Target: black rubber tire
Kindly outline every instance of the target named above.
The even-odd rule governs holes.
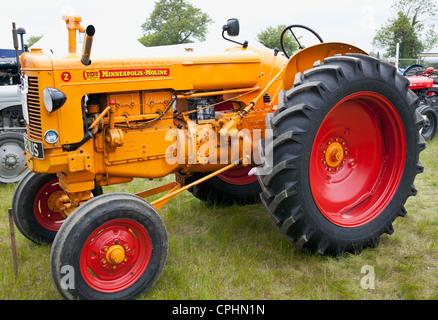
[[[394,67],[368,56],[356,54],[349,55],[326,58],[323,64],[319,61],[308,71],[296,75],[294,87],[287,91],[282,91],[279,97],[278,110],[266,118],[266,127],[273,130],[273,143],[272,151],[265,151],[266,155],[262,153],[262,160],[272,152],[273,162],[273,170],[266,175],[258,177],[262,188],[261,198],[273,221],[284,234],[301,248],[314,252],[337,256],[347,252],[359,253],[364,247],[377,246],[379,237],[384,233],[392,234],[393,230],[392,222],[399,216],[405,216],[406,212],[404,205],[408,197],[417,194],[413,183],[416,175],[424,170],[419,159],[419,154],[425,147],[425,142],[419,133],[424,121],[417,111],[418,97],[409,90],[409,81],[396,71]],[[311,152],[319,127],[334,106],[345,97],[363,90],[375,92],[385,97],[396,107],[403,124],[406,135],[406,160],[401,178],[394,195],[384,209],[370,221],[360,226],[348,227],[338,225],[328,220],[318,208],[311,190],[309,172]]]
[[[74,213],[65,220],[54,241],[51,252],[51,272],[53,280],[59,292],[67,300],[108,300],[131,299],[142,293],[149,291],[158,279],[164,267],[167,258],[168,244],[167,232],[163,221],[155,208],[146,201],[134,195],[121,193],[112,193],[91,199],[76,209]],[[152,247],[151,255],[146,269],[141,275],[139,279],[123,290],[110,293],[97,291],[86,282],[81,272],[80,263],[81,254],[88,237],[106,223],[116,219],[123,219],[131,221],[144,227],[150,239]],[[65,275],[62,270],[63,266],[71,266],[74,271],[74,288],[63,288],[62,282]]]
[[[25,150],[23,134],[16,132],[0,132],[0,166],[2,166],[0,170],[0,184],[17,183],[26,175],[29,170],[25,165],[25,158],[22,152]],[[19,147],[20,150],[16,153],[15,152],[13,157],[20,158],[17,160],[23,163],[18,163],[16,161],[13,169],[11,169],[2,162],[6,159],[3,158],[7,156],[7,150],[3,150],[2,146],[7,143],[11,143]],[[8,175],[8,173],[12,175]]]
[[[52,243],[55,237],[57,232],[46,228],[36,219],[34,211],[34,201],[39,191],[49,182],[57,178],[56,174],[45,174],[30,172],[20,181],[15,190],[12,201],[12,212],[15,224],[22,235],[33,242],[39,244]],[[94,196],[102,195],[103,193],[102,187],[97,186],[92,192]]]
[[[234,204],[245,205],[255,204],[260,202],[260,196],[261,189],[258,181],[244,185],[237,185],[228,183],[217,177],[213,177],[208,180],[197,185],[188,190],[197,198],[209,205],[230,206]],[[193,182],[209,174],[210,173],[194,173],[188,180],[186,184]]]
[[[434,108],[435,107],[427,106],[420,106],[418,109],[419,113],[427,117],[426,123],[422,130],[422,136],[423,136],[425,140],[432,140],[435,135],[437,131],[438,121],[438,115]]]
[[[426,70],[426,68],[422,66],[416,66],[409,69],[410,70],[405,71],[404,76],[421,76]]]

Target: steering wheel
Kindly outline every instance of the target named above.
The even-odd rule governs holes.
[[[283,30],[280,38],[280,42],[281,48],[285,56],[289,59],[290,57],[286,51],[284,47],[284,38],[286,31],[290,31],[293,37],[297,43],[299,47],[299,49],[304,49],[305,47],[301,45],[301,44],[298,39],[295,35],[292,29],[297,28],[301,28],[306,30],[313,34],[322,44],[324,42],[320,36],[315,31],[308,27],[301,25],[291,25],[289,26],[288,26]]]

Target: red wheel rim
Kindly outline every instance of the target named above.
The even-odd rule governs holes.
[[[394,105],[383,96],[373,92],[360,92],[346,97],[336,105],[324,119],[317,133],[311,152],[309,172],[311,190],[315,202],[320,211],[328,220],[342,227],[356,227],[367,223],[375,218],[382,212],[392,199],[399,185],[404,169],[406,154],[406,141],[403,123]]]
[[[144,273],[149,263],[151,255],[152,249],[150,238],[146,229],[135,221],[123,219],[116,219],[105,224],[94,231],[87,240],[81,252],[80,263],[81,274],[88,285],[95,290],[106,293],[110,293],[119,292],[129,287],[137,281]]]
[[[247,185],[253,183],[257,181],[257,177],[255,174],[250,176],[248,174],[252,167],[239,167],[237,168],[233,168],[226,171],[217,175],[217,177],[223,181],[233,185]]]
[[[62,188],[59,184],[59,180],[57,178],[50,181],[43,186],[37,194],[34,201],[33,211],[36,218],[40,225],[45,228],[52,231],[58,231],[62,224],[65,218],[59,211],[56,205],[56,200],[65,193]]]

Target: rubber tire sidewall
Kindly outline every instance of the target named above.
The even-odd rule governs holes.
[[[14,221],[19,231],[28,239],[36,243],[51,243],[55,237],[57,232],[45,228],[37,221],[34,211],[34,202],[37,195],[41,188],[49,182],[57,178],[56,174],[45,174],[29,172],[18,184],[13,196],[12,203],[12,209]]]

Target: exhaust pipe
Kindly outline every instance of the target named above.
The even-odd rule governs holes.
[[[93,25],[89,25],[86,29],[85,34],[85,38],[84,42],[82,55],[81,62],[86,66],[90,65],[91,63],[90,57],[93,39],[93,37],[95,33],[95,29]]]
[[[13,30],[12,28],[13,41],[15,52],[17,64],[18,72],[19,75],[21,72],[21,65],[19,55],[19,50],[18,52],[19,47],[18,42],[18,33],[17,31],[15,22],[12,23]]]

